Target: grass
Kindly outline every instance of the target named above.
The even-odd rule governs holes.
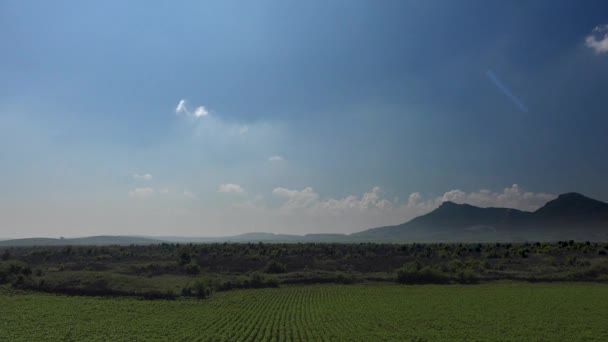
[[[208,300],[182,299],[175,301],[147,301],[130,298],[71,297],[16,291],[4,288],[0,293],[0,339],[14,341],[51,340],[144,340],[277,341],[430,341],[434,340],[467,341],[486,340],[507,341],[601,341],[608,335],[608,286],[600,284],[574,283],[559,283],[539,284],[497,282],[479,285],[429,285],[409,286],[385,284],[286,286],[276,289],[242,290],[218,293]]]

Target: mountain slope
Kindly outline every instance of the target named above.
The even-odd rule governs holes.
[[[549,202],[535,212],[526,212],[514,209],[502,208],[481,208],[470,205],[445,202],[438,208],[428,214],[420,216],[400,225],[375,228],[350,235],[361,240],[383,241],[388,240],[396,242],[411,241],[426,242],[449,241],[508,241],[574,239],[603,240],[608,239],[608,204],[576,193],[566,193]]]
[[[608,220],[608,203],[589,198],[577,193],[566,193],[553,200],[548,202],[534,213],[534,218],[556,221],[556,220],[580,222],[604,221]]]

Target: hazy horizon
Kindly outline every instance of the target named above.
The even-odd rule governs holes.
[[[608,87],[608,5],[600,1],[511,3],[477,1],[446,3],[414,1],[359,2],[351,1],[291,3],[271,2],[240,3],[191,1],[150,5],[144,2],[90,4],[75,2],[32,3],[9,1],[0,4],[0,37],[5,43],[0,66],[0,238],[118,235],[213,237],[255,232],[292,234],[357,232],[369,228],[402,223],[432,210],[446,200],[485,207],[494,206],[532,211],[562,193],[575,191],[602,201],[608,201],[608,159],[604,158],[608,142],[605,91]]]

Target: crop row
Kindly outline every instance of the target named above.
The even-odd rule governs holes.
[[[297,341],[446,340],[558,340],[568,336],[568,340],[599,340],[608,334],[608,302],[599,298],[607,298],[608,286],[595,284],[515,284],[401,286],[393,285],[328,285],[283,287],[278,289],[242,290],[220,293],[208,300],[185,299],[174,301],[148,301],[126,298],[72,297],[5,290],[0,291],[0,339],[13,341],[40,340],[112,340]]]

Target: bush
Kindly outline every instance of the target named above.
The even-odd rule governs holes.
[[[155,291],[147,292],[143,293],[142,297],[147,300],[174,300],[178,297],[170,290],[165,291],[167,292],[159,292]]]
[[[187,250],[181,250],[179,253],[178,264],[181,266],[183,266],[190,263],[191,261],[191,256],[189,251]]]
[[[428,266],[421,268],[419,264],[414,263],[410,263],[403,266],[397,273],[397,282],[405,284],[438,284],[449,283],[450,277],[446,274],[437,269]]]
[[[460,283],[467,284],[477,283],[478,281],[477,275],[475,274],[473,270],[469,269],[461,270],[458,274],[458,280]]]
[[[566,259],[567,264],[572,265],[570,266],[575,266],[577,262],[577,256],[575,255],[568,255]]]
[[[192,289],[194,293],[198,298],[202,299],[209,298],[211,294],[211,287],[205,281],[201,280],[197,280],[194,284]]]
[[[567,280],[596,280],[602,277],[608,276],[608,261],[606,260],[595,263],[586,269],[584,270],[572,272],[566,275]]]
[[[253,288],[278,287],[278,281],[273,277],[266,277],[258,272],[253,272],[255,273],[252,273],[249,279],[249,285],[252,289]]]
[[[200,267],[196,264],[189,264],[185,266],[185,269],[186,273],[193,275],[196,275],[200,273]]]
[[[265,273],[275,274],[284,273],[286,272],[286,266],[283,264],[273,260],[266,265],[265,269]]]

